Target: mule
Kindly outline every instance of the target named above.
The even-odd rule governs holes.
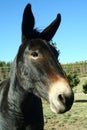
[[[31,5],[29,3],[25,8],[23,15],[22,28],[22,43],[19,48],[18,52],[12,66],[8,79],[3,81],[0,85],[0,130],[43,130],[44,128],[44,124],[43,111],[41,98],[45,99],[50,105],[51,110],[56,113],[63,113],[71,109],[72,103],[73,105],[74,96],[73,92],[70,86],[65,73],[62,68],[58,60],[58,56],[59,54],[57,50],[50,44],[50,40],[52,39],[56,32],[60,24],[61,20],[61,16],[62,15],[58,14],[55,20],[45,29],[41,32],[39,32],[34,28],[35,22],[35,20],[31,9]]]

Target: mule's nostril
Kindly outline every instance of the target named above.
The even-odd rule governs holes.
[[[60,94],[59,93],[58,98],[62,103],[65,103],[65,99],[63,95],[64,94]]]

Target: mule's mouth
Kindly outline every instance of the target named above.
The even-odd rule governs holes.
[[[59,102],[57,101],[51,101],[50,106],[51,111],[57,114],[61,114],[66,112],[67,111],[65,106]]]

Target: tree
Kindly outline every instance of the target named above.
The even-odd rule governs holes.
[[[6,63],[4,61],[0,61],[0,67],[2,67],[6,66]]]
[[[87,79],[83,85],[83,91],[86,95],[87,94]]]
[[[72,88],[76,86],[77,86],[80,81],[77,74],[75,74],[71,72],[69,73],[67,73],[67,77],[70,83],[70,85]]]

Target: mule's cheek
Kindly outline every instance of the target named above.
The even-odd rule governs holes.
[[[49,91],[49,97],[50,107],[53,112],[58,113],[63,113],[69,110],[70,110],[71,107],[73,103],[73,99],[74,99],[73,93],[70,87],[67,82],[64,81],[60,82],[62,81],[58,81],[52,84],[51,85]]]

